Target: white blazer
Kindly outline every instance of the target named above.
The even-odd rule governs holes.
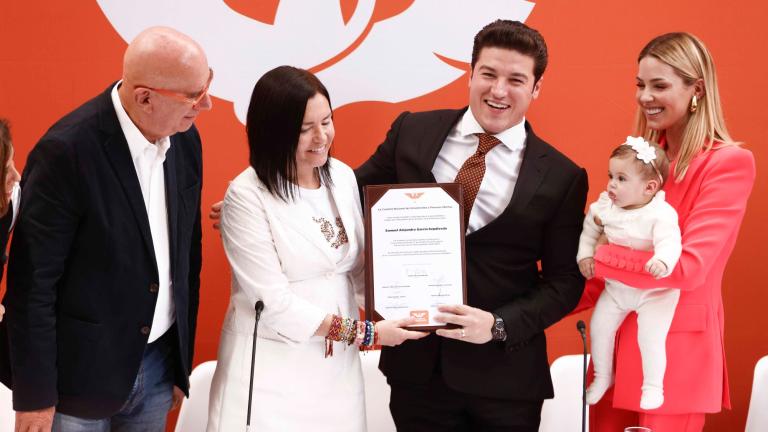
[[[226,320],[224,327],[253,334],[254,303],[261,299],[265,304],[259,328],[259,337],[292,343],[310,340],[327,313],[339,313],[343,316],[358,317],[358,305],[362,305],[364,273],[362,253],[364,237],[359,193],[353,171],[340,161],[331,158],[330,171],[333,185],[330,189],[348,235],[349,245],[347,257],[338,263],[333,261],[330,246],[318,233],[318,225],[309,222],[313,215],[308,205],[301,202],[286,202],[271,195],[250,166],[231,182],[224,201],[221,222],[221,232],[225,251],[232,269],[232,295],[230,309],[235,308],[236,312]],[[340,277],[349,278],[359,302],[343,291],[334,296],[328,295],[328,290],[337,288]]]
[[[246,410],[256,301],[263,300],[264,306],[259,325],[255,368],[252,425],[255,430],[301,431],[306,430],[360,431],[365,429],[365,411],[362,376],[357,347],[335,343],[333,357],[324,358],[324,337],[313,335],[327,314],[358,318],[358,306],[363,303],[363,225],[359,193],[353,171],[339,160],[331,159],[330,172],[333,185],[330,189],[347,233],[349,247],[347,255],[339,262],[335,261],[329,244],[320,233],[318,225],[310,221],[313,215],[309,206],[300,200],[285,202],[269,193],[252,168],[247,169],[230,183],[222,208],[221,231],[225,251],[232,269],[231,299],[223,325],[216,372],[211,386],[208,431],[226,431],[244,427]],[[339,406],[345,407],[339,415]]]

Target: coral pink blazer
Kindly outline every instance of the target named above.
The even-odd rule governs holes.
[[[654,414],[713,413],[730,406],[723,337],[724,322],[721,286],[724,269],[735,243],[755,177],[755,163],[751,152],[736,146],[726,146],[701,153],[693,160],[683,181],[676,183],[672,177],[664,187],[667,200],[678,211],[683,249],[679,263],[667,278],[656,280],[641,269],[652,253],[635,251],[611,245],[601,247],[596,254],[596,277],[588,282],[577,311],[593,306],[604,286],[603,278],[616,279],[638,288],[675,287],[682,289],[680,298],[666,343],[667,367],[664,380],[665,402]],[[642,380],[640,353],[638,348],[636,314],[630,314],[617,333],[615,372],[616,376],[613,407],[638,411]]]

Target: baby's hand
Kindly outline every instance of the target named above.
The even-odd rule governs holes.
[[[591,257],[585,258],[579,261],[578,265],[581,273],[585,278],[590,279],[594,276],[594,259]]]
[[[661,278],[667,271],[667,267],[665,263],[658,259],[654,258],[646,262],[644,269],[653,276],[657,279]]]

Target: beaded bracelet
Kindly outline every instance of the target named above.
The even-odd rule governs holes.
[[[345,342],[349,345],[355,344],[356,346],[369,347],[378,344],[378,330],[376,329],[375,322],[366,320],[354,320],[350,318],[342,318],[333,314],[331,321],[329,331],[326,337],[326,344],[325,357],[333,356],[333,342]]]
[[[357,321],[357,326],[356,337],[353,343],[357,346],[359,346],[363,344],[365,340],[367,326],[366,321]]]
[[[377,331],[376,328],[375,323],[372,322],[370,328],[369,346],[373,346],[374,345],[374,341],[376,338]]]
[[[357,329],[357,321],[350,318],[346,318],[345,320],[347,327],[347,331],[345,335],[346,337],[342,340],[346,341],[347,345],[352,345],[355,341]]]
[[[363,346],[370,346],[372,345],[373,337],[374,323],[370,321],[365,321],[365,331],[363,340],[361,344]]]

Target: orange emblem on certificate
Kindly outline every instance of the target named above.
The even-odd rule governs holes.
[[[414,319],[415,319],[415,324],[427,324],[429,321],[429,312],[425,310],[417,310],[413,311],[410,311],[410,317]]]

